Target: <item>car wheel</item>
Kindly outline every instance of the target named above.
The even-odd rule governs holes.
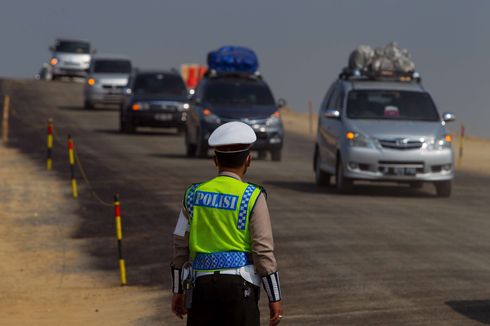
[[[196,156],[200,158],[204,158],[207,157],[208,150],[208,146],[207,145],[203,139],[201,132],[199,132],[196,147]]]
[[[185,133],[185,137],[186,155],[188,157],[194,157],[196,153],[196,145],[191,143],[189,137],[188,133],[186,131]]]
[[[94,109],[94,105],[89,101],[85,100],[84,103],[84,109],[88,110],[92,110]]]
[[[282,157],[282,150],[272,150],[271,153],[271,160],[274,161],[281,161]]]
[[[336,187],[338,192],[343,194],[347,194],[351,192],[352,192],[353,186],[353,180],[349,178],[345,177],[342,159],[339,157],[337,164],[336,171]]]
[[[452,188],[452,181],[450,180],[446,181],[439,181],[434,183],[436,190],[436,194],[439,198],[440,197],[446,198],[451,196]]]
[[[315,164],[315,181],[318,186],[329,186],[330,184],[331,175],[323,171],[322,171],[320,167],[321,163],[320,155],[318,154],[314,156],[316,161]]]

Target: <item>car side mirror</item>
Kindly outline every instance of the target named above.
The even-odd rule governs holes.
[[[55,50],[54,46],[50,46],[49,49],[49,51],[54,52]]]
[[[287,104],[286,100],[282,98],[280,98],[279,100],[278,98],[277,104],[277,108],[280,108],[278,109],[285,107]]]
[[[327,109],[324,114],[324,117],[328,119],[340,119],[340,111],[335,109]]]
[[[91,54],[95,55],[97,53],[97,49],[93,48],[95,49],[92,49]]]
[[[442,120],[445,122],[451,122],[455,121],[456,117],[454,113],[446,112],[442,115]]]

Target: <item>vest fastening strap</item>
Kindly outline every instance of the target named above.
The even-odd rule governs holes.
[[[237,228],[240,230],[245,230],[246,222],[248,207],[251,196],[256,188],[254,185],[248,185],[242,197],[238,218],[237,224]]]
[[[252,263],[250,258],[250,254],[245,252],[217,252],[215,253],[198,253],[193,261],[192,266],[194,270],[217,270],[222,269],[237,268],[245,266]]]
[[[200,184],[194,184],[188,191],[186,200],[188,212],[190,216],[191,220],[193,216],[194,198],[194,197],[196,189],[199,185]]]

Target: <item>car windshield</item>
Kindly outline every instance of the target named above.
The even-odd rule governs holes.
[[[187,95],[187,90],[183,81],[181,77],[177,75],[165,74],[160,73],[156,74],[152,73],[153,74],[138,74],[135,79],[134,86],[134,93],[139,94],[153,94],[176,95]]]
[[[97,73],[130,73],[131,71],[131,65],[130,61],[126,60],[96,60],[94,64],[94,68],[93,71]]]
[[[58,41],[55,47],[55,52],[74,53],[86,54],[90,53],[90,47],[89,43],[85,42],[67,41]]]
[[[233,82],[227,81],[216,81],[207,85],[204,100],[210,104],[219,105],[241,105],[264,106],[274,105],[274,100],[272,94],[267,86],[264,84],[251,81],[237,81]]]
[[[439,116],[435,106],[429,94],[424,92],[381,90],[354,90],[349,92],[347,104],[347,116],[351,119],[378,119],[401,120],[430,121],[439,121]]]

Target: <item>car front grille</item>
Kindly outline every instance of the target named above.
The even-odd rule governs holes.
[[[109,85],[105,84],[101,86],[103,87],[101,88],[108,89],[112,89],[117,90],[122,89],[125,87],[121,85]]]
[[[399,138],[397,139],[378,139],[379,144],[384,148],[403,150],[420,149],[424,143],[419,140],[411,140],[404,138]]]

